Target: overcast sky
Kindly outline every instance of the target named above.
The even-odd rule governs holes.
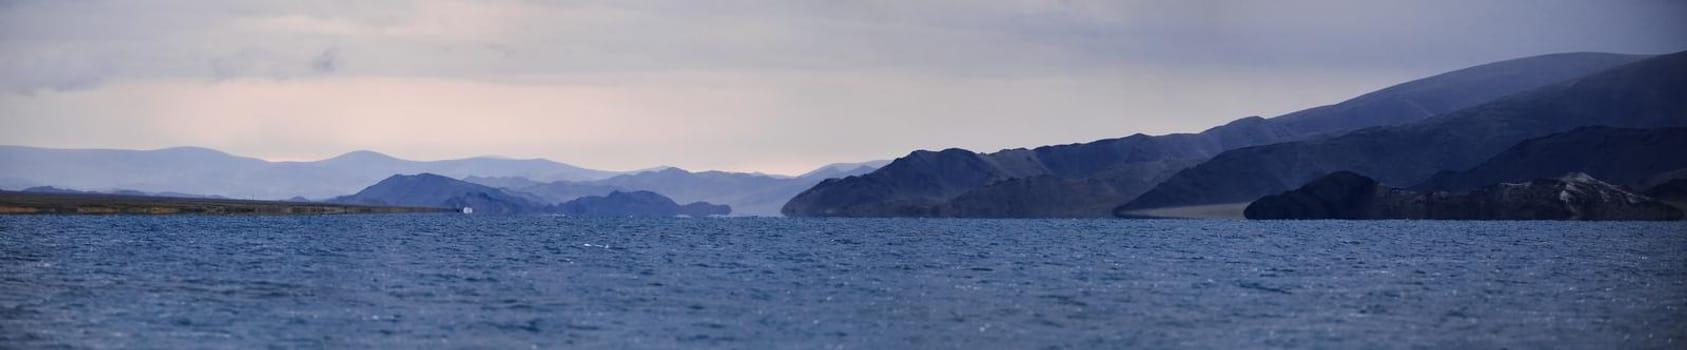
[[[614,171],[657,166],[795,174],[826,163],[895,158],[915,149],[959,147],[980,151],[1079,142],[1144,133],[1192,132],[1249,115],[1272,116],[1338,101],[1406,80],[1502,59],[1569,51],[1664,53],[1687,49],[1687,1],[971,1],[217,1],[0,1],[0,144],[77,148],[154,148],[197,145],[271,160],[312,160],[365,148],[419,161],[485,155],[548,159]]]

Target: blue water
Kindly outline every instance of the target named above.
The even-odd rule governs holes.
[[[1687,223],[1465,222],[1306,222],[1067,220],[600,219],[442,215],[257,217],[143,216],[0,216],[0,348],[70,347],[219,348],[234,347],[757,348],[1275,348],[1687,348]]]

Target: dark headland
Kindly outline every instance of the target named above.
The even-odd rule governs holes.
[[[34,193],[10,191],[0,191],[0,214],[249,214],[272,215],[301,214],[359,214],[453,212],[453,208],[358,205],[301,202],[160,197],[99,194]]]

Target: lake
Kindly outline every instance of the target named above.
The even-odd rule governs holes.
[[[1687,223],[1332,221],[1284,222],[1144,220],[793,219],[597,219],[558,217],[500,217],[436,214],[315,216],[0,216],[0,347],[329,348],[901,348],[1684,348],[1687,335]]]

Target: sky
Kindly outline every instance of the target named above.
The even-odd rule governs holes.
[[[149,149],[193,145],[269,160],[315,160],[355,150],[373,150],[408,159],[431,160],[487,155],[549,159],[597,169],[626,170],[657,166],[795,174],[829,163],[895,158],[916,149],[965,148],[978,151],[1084,142],[1133,134],[1193,132],[1249,115],[1269,117],[1342,100],[1404,81],[1493,61],[1558,52],[1587,51],[1657,54],[1687,49],[1687,1],[1598,0],[1394,1],[991,1],[957,0],[903,1],[457,1],[453,0],[53,1],[0,0],[0,144],[46,147]]]

